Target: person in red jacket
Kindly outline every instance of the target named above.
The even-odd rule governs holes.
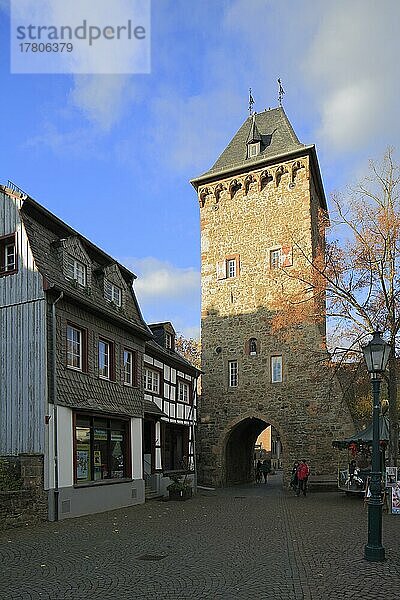
[[[301,491],[305,497],[306,496],[307,490],[307,483],[310,472],[309,466],[307,465],[306,460],[303,459],[299,464],[297,470],[297,475],[298,485],[297,489],[296,496],[300,496]]]

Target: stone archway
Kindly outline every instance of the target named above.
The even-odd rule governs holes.
[[[271,421],[262,417],[252,416],[247,416],[232,425],[225,437],[225,441],[223,463],[224,464],[222,485],[228,486],[243,483],[253,482],[254,478],[254,451],[255,443],[260,433],[271,424]]]

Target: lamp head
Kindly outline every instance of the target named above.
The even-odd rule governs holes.
[[[391,350],[391,346],[384,341],[381,336],[379,331],[374,331],[372,340],[366,345],[362,347],[362,350],[367,367],[368,372],[372,375],[381,373],[385,371]]]

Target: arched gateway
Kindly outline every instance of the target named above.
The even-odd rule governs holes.
[[[353,426],[347,407],[343,404],[339,385],[331,371],[325,344],[325,308],[315,299],[314,308],[319,320],[299,322],[288,337],[273,328],[273,317],[280,308],[276,303],[283,286],[293,286],[291,291],[297,292],[295,272],[305,270],[309,277],[312,261],[324,250],[327,207],[315,147],[300,144],[282,107],[253,115],[247,119],[212,168],[192,182],[198,194],[200,210],[202,274],[202,393],[199,416],[198,447],[199,482],[210,485],[223,485],[249,480],[249,463],[256,434],[272,415],[283,441],[286,482],[292,461],[306,457],[315,477],[335,473],[331,441],[352,433]],[[308,300],[312,299],[313,290],[308,290]]]
[[[259,435],[270,425],[272,425],[271,420],[261,415],[257,416],[245,416],[241,419],[229,425],[226,433],[225,438],[220,484],[226,486],[234,485],[239,483],[250,482],[254,481],[254,457],[255,443]]]

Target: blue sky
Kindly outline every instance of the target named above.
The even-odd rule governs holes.
[[[149,75],[10,75],[9,14],[7,0],[0,0],[2,108],[1,117],[0,181],[11,179],[38,201],[133,270],[138,276],[135,288],[145,317],[149,322],[171,320],[178,330],[189,336],[199,335],[200,289],[199,213],[196,195],[188,180],[209,168],[247,116],[248,88],[252,86],[256,110],[277,106],[277,77],[281,77],[285,88],[284,107],[302,143],[316,143],[327,196],[334,190],[341,189],[367,172],[369,158],[379,158],[388,145],[399,147],[400,121],[398,117],[400,39],[396,30],[400,21],[400,2],[393,0],[270,1],[264,0],[152,0],[151,53],[152,67]]]

